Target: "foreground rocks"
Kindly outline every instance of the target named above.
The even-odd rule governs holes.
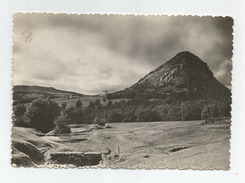
[[[12,147],[12,155],[11,162],[12,166],[17,167],[22,167],[20,166],[27,167],[37,167],[35,163],[31,160],[29,156],[23,153],[18,151],[16,148]]]
[[[84,152],[86,153],[78,152],[52,152],[54,153],[50,153],[50,159],[53,163],[58,164],[72,164],[78,167],[81,166],[89,166],[98,165],[102,159],[102,153],[98,152]]]

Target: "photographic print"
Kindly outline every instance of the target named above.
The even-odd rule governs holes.
[[[231,105],[231,80],[233,40],[233,21],[232,17],[192,16],[176,16],[114,15],[88,14],[16,13],[14,17],[13,77],[12,152],[11,164],[15,167],[103,168],[142,169],[171,169],[226,170],[230,169]]]

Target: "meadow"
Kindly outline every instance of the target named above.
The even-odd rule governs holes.
[[[71,126],[72,134],[64,136],[48,136],[29,128],[13,127],[13,131],[12,138],[13,144],[20,144],[13,147],[17,149],[13,156],[14,162],[23,153],[30,157],[30,161],[27,165],[32,166],[34,165],[38,167],[45,165],[53,165],[58,162],[53,162],[49,160],[49,154],[56,152],[101,152],[103,156],[102,161],[95,167],[120,168],[166,168],[175,169],[179,168],[184,169],[229,169],[230,129],[230,124],[211,124],[201,125],[201,121],[170,121],[168,122],[153,122],[117,123],[109,123],[108,128],[100,129],[96,129],[91,125]],[[20,152],[20,146],[25,146],[24,150]]]

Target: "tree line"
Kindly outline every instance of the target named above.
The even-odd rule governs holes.
[[[33,101],[27,106],[24,104],[19,104],[13,107],[13,125],[15,126],[36,128],[42,132],[46,133],[52,130],[57,134],[70,133],[69,124],[92,124],[96,118],[103,118],[107,123],[114,122],[143,122],[164,121],[195,120],[199,120],[201,119],[208,120],[213,117],[230,117],[230,102],[223,100],[215,101],[217,100],[190,100],[182,102],[172,100],[171,98],[163,100],[161,99],[154,99],[150,100],[146,99],[131,99],[123,100],[114,103],[110,100],[107,100],[107,105],[102,105],[98,98],[94,101],[90,101],[88,106],[84,107],[81,100],[77,100],[75,106],[67,106],[66,102],[59,106],[56,102],[49,98],[40,98]]]

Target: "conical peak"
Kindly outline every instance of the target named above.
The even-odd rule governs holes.
[[[198,57],[192,53],[188,51],[184,51],[182,52],[181,52],[175,55],[170,61],[183,61],[190,62],[197,61],[197,60],[202,62],[199,57]]]
[[[195,67],[209,70],[209,69],[206,63],[202,61],[199,57],[188,51],[184,51],[177,54],[170,60],[166,63],[166,65],[171,66],[169,67],[174,66],[174,67],[176,66],[193,67]],[[163,64],[163,68],[164,66],[165,64]]]
[[[188,51],[183,51],[178,53],[177,53],[175,57],[187,57],[191,56],[194,57],[192,56],[196,57],[197,56],[192,53]]]
[[[215,79],[212,72],[209,68],[208,65],[197,56],[188,51],[184,51],[177,54],[171,59],[146,75],[146,76],[142,78],[136,83],[122,92],[128,93],[126,92],[143,93],[157,93],[164,94],[168,95],[172,93],[184,93],[188,94],[193,93],[200,95],[209,95],[210,91],[214,91],[222,93],[228,93],[226,88]]]

